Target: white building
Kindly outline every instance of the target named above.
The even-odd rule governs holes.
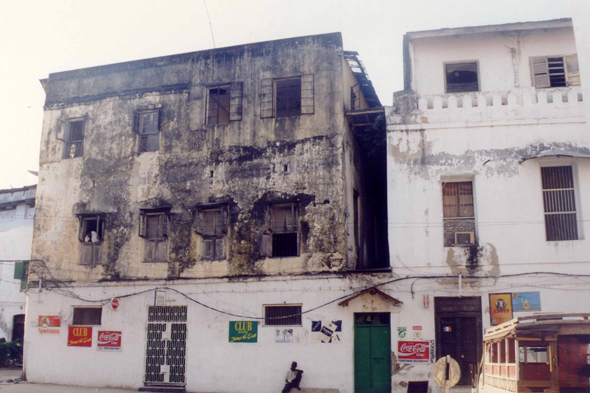
[[[388,208],[391,261],[394,273],[414,278],[397,287],[396,297],[404,302],[396,325],[392,322],[394,349],[402,339],[394,329],[418,327],[422,339],[435,340],[436,359],[447,354],[459,361],[463,375],[458,390],[469,391],[471,380],[470,366],[475,370],[481,355],[483,329],[509,318],[540,312],[590,312],[588,292],[590,268],[590,219],[590,140],[577,61],[577,50],[571,19],[449,29],[406,33],[404,46],[405,90],[395,94],[393,107],[386,108],[387,122]],[[403,391],[408,381],[432,381],[432,365],[397,364],[392,383],[395,391]]]
[[[35,198],[36,186],[28,186],[23,188],[0,190],[0,260],[4,261],[0,263],[0,337],[7,341],[22,340],[24,333],[24,323],[26,296],[23,290],[26,283],[26,262],[13,262],[17,261],[28,261],[30,258],[33,233],[33,222],[35,210]]]

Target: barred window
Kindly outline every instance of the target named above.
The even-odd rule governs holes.
[[[281,305],[277,306],[265,306],[265,325],[270,326],[302,326],[302,316],[301,318],[302,306],[300,305]]]
[[[73,321],[72,325],[101,325],[102,313],[102,308],[94,307],[82,308],[84,307],[75,307],[73,315]]]
[[[557,167],[545,167],[541,168],[546,235],[547,241],[577,240],[578,238],[574,182],[572,166],[559,166]]]
[[[474,217],[473,186],[471,181],[466,182],[452,182],[443,184],[443,214],[445,218],[454,217]]]

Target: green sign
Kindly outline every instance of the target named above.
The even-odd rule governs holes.
[[[229,343],[241,342],[248,343],[253,343],[257,342],[258,334],[257,336],[258,325],[258,321],[230,321],[229,324]]]

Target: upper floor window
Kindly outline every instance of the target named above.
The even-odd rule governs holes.
[[[75,307],[73,310],[73,320],[72,325],[91,325],[100,326],[102,321],[102,307]]]
[[[299,255],[299,237],[298,214],[298,209],[296,203],[287,203],[283,204],[270,205],[270,234],[262,234],[261,254],[274,257],[290,257]]]
[[[530,59],[531,65],[533,86],[537,88],[564,87],[569,86],[576,86],[580,85],[580,76],[577,55],[570,55],[568,56],[540,57],[533,57]]]
[[[243,82],[235,82],[230,84],[218,85],[207,87],[206,120],[206,125],[226,124],[232,121],[240,121],[242,118]]]
[[[469,92],[475,92],[479,91],[478,62],[465,62],[461,63],[451,63],[445,64],[446,93]]]
[[[225,207],[217,207],[215,208],[202,208],[197,212],[196,223],[196,232],[202,236],[201,258],[204,260],[222,260],[226,258],[226,241],[228,222],[227,215],[227,211]]]
[[[161,118],[159,109],[153,110],[146,110],[134,112],[134,129],[137,134],[139,139],[138,148],[138,153],[146,152],[159,151],[160,141],[160,122]]]
[[[81,214],[78,216],[80,221],[78,239],[81,243],[80,262],[81,265],[95,265],[101,263],[102,255],[102,245],[104,233],[104,216],[100,214]]]
[[[167,262],[168,252],[168,237],[169,215],[169,208],[164,209],[145,209],[141,210],[139,228],[139,236],[144,238],[144,262]]]
[[[287,304],[285,305],[264,305],[265,316],[264,323],[267,326],[302,326],[302,305],[291,305]]]
[[[84,138],[84,119],[75,119],[67,122],[66,127],[65,142],[63,158],[74,158],[83,156],[84,144],[83,146]]]
[[[571,240],[577,240],[578,236],[574,182],[572,166],[559,166],[555,167],[542,167],[541,169],[546,235],[547,241]]]
[[[261,118],[270,118],[274,117],[279,118],[297,116],[314,113],[314,78],[313,74],[304,75],[277,79],[272,78],[262,79],[260,89]]]
[[[467,245],[475,243],[475,225],[474,208],[473,185],[473,181],[462,181],[460,182],[446,182],[442,184],[443,204],[444,230],[444,243],[445,247],[449,247],[457,245]]]

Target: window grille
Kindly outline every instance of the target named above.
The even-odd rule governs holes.
[[[272,326],[302,326],[302,318],[301,314],[302,310],[302,306],[298,305],[294,306],[290,305],[282,306],[265,306],[265,325]]]
[[[578,240],[575,194],[573,175],[573,170],[572,166],[559,166],[557,167],[545,167],[541,168],[542,177],[543,199],[545,218],[546,237],[548,241],[573,240]]]
[[[102,312],[102,308],[89,308],[75,307],[74,310],[73,321],[72,325],[101,325]]]
[[[445,218],[454,217],[474,217],[473,187],[471,181],[467,182],[459,182],[443,183],[443,215]]]

